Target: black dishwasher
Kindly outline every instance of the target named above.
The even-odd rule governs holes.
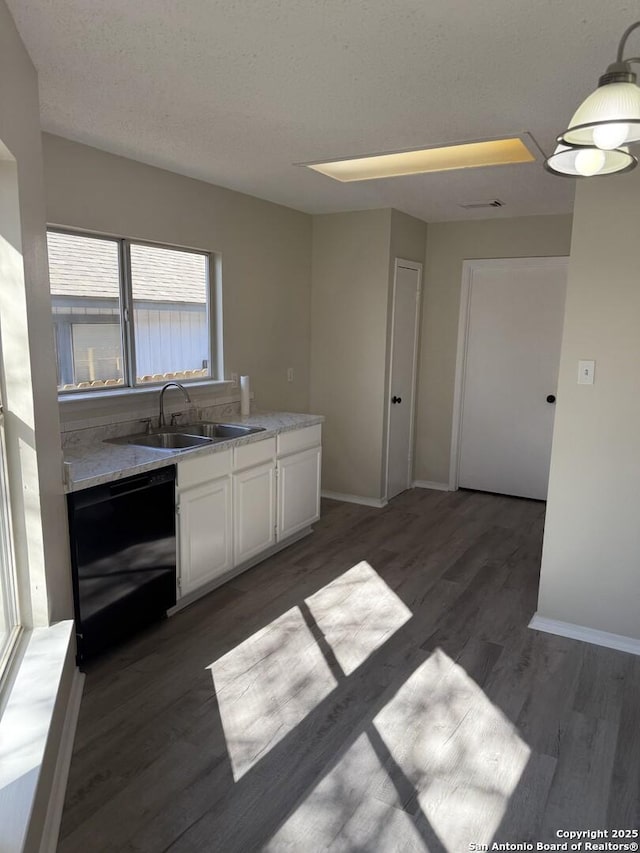
[[[154,621],[163,618],[176,600],[175,470],[172,466],[68,494],[68,499],[78,663],[85,661]]]

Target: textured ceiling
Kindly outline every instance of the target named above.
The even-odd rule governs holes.
[[[416,147],[529,131],[547,153],[579,102],[592,90],[605,66],[614,59],[617,42],[624,28],[639,16],[636,2],[581,0],[571,3],[549,0],[203,0],[7,0],[39,75],[43,129],[125,156],[314,213],[391,206],[429,221],[569,212],[572,206],[574,181],[550,176],[534,164],[342,184],[293,163]],[[458,205],[498,197],[506,206],[494,211],[467,212]]]

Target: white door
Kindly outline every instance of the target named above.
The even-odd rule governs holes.
[[[419,313],[422,267],[417,263],[396,259],[395,267],[390,354],[390,377],[388,407],[387,452],[387,499],[391,498],[405,490],[411,485],[412,467],[413,428],[416,378]]]
[[[275,503],[275,464],[271,461],[233,475],[234,503],[234,540],[235,564],[239,565],[267,549],[275,543],[276,526]]]
[[[307,527],[320,518],[320,491],[321,447],[315,447],[278,460],[278,537],[280,541]]]
[[[461,423],[458,485],[467,488],[544,500],[547,492],[557,383],[565,300],[568,258],[534,258],[466,262],[461,318],[466,310],[466,350],[462,378]]]
[[[231,477],[223,478],[180,492],[179,501],[178,547],[179,551],[179,578],[180,594],[184,595],[226,573],[233,566],[231,508]]]

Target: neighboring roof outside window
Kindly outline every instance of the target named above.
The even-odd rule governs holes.
[[[118,262],[118,245],[116,241],[51,231],[47,235],[49,256],[51,293],[53,297],[119,298]],[[207,255],[133,243],[131,261],[136,301],[190,303],[206,303],[207,271]]]

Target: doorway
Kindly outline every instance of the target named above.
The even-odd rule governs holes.
[[[482,260],[465,261],[463,272],[451,463],[451,486],[542,500],[546,499],[547,492],[566,289],[568,258],[556,257]]]
[[[387,403],[387,451],[386,466],[387,500],[411,487],[413,458],[413,432],[417,365],[422,267],[419,263],[396,258],[395,263],[392,307],[388,398]]]

